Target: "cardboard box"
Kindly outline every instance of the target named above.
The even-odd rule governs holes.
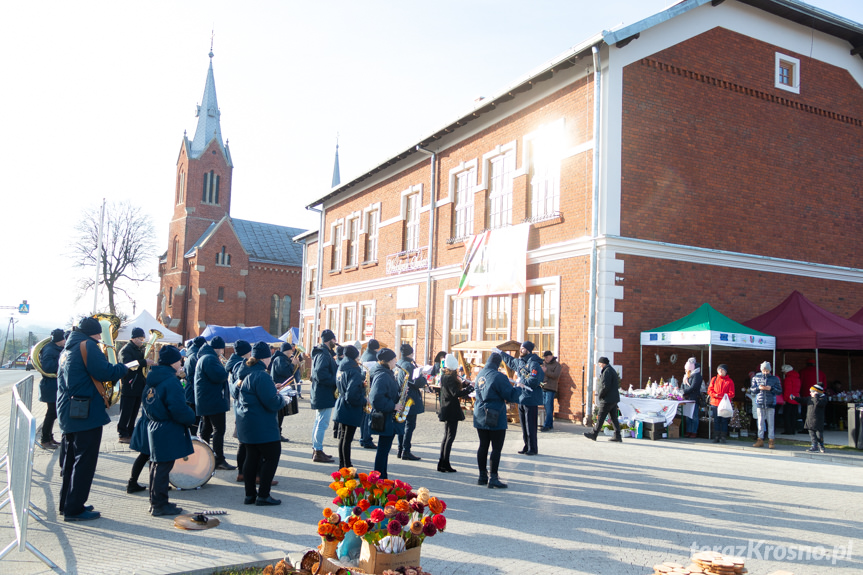
[[[680,438],[680,429],[681,425],[680,418],[676,417],[673,421],[672,425],[667,428],[667,436],[669,439]]]
[[[358,566],[361,570],[367,573],[380,575],[386,570],[394,570],[400,567],[415,566],[420,566],[420,556],[421,546],[409,549],[402,553],[398,554],[387,554],[378,552],[374,546],[363,539]]]
[[[658,440],[667,436],[665,425],[663,422],[656,423],[650,422],[643,422],[643,438],[653,440]]]

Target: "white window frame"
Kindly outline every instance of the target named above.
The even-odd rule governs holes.
[[[357,328],[357,303],[355,302],[342,304],[339,314],[339,326],[341,331],[337,332],[338,341],[344,345],[351,343],[356,340]],[[346,321],[347,310],[352,310],[353,314],[353,334],[349,335],[344,332]]]
[[[523,157],[523,166],[529,176],[529,183],[528,198],[529,210],[528,219],[538,221],[552,217],[560,211],[560,194],[561,166],[562,160],[568,152],[565,140],[565,119],[561,118],[543,125],[533,132],[524,136]],[[544,144],[549,149],[546,153],[549,157],[539,161],[536,152],[536,147]]]
[[[797,94],[800,94],[800,59],[782,54],[778,52],[775,55],[775,87],[787,91]],[[791,68],[792,72],[792,85],[781,83],[781,76],[783,64]]]
[[[466,237],[474,234],[474,219],[475,215],[474,208],[474,195],[478,191],[477,180],[477,172],[478,160],[475,158],[469,161],[461,163],[449,171],[449,201],[454,204],[454,214],[451,232],[454,238]],[[462,182],[464,187],[459,187]]]
[[[346,267],[355,267],[358,265],[359,251],[359,238],[360,220],[359,213],[356,213],[347,218],[347,231],[346,240],[348,244],[347,249],[347,258]]]
[[[338,334],[340,331],[340,327],[339,323],[341,314],[341,308],[339,304],[333,304],[326,307],[326,317],[327,325],[324,329],[330,329],[334,334]],[[331,325],[331,314],[334,310],[335,314],[335,325]]]
[[[401,344],[401,330],[403,326],[412,326],[414,330],[414,335],[413,339],[410,343],[411,347],[415,350],[415,358],[418,354],[417,345],[417,336],[418,338],[417,327],[418,322],[415,318],[410,320],[395,320],[395,336],[393,344],[395,348],[396,353],[400,355],[398,349]]]
[[[378,249],[378,242],[381,218],[380,202],[363,210],[363,216],[361,224],[360,234],[366,234],[364,245],[365,249],[364,258],[364,263],[368,263],[377,261]],[[375,224],[373,230],[370,230],[370,224],[373,220]]]
[[[401,215],[404,222],[404,226],[403,251],[409,251],[419,249],[420,212],[422,207],[422,191],[420,185],[418,190],[416,185],[401,193]],[[408,205],[414,197],[416,202],[416,207],[413,213],[414,218],[408,221]]]
[[[512,340],[512,315],[513,311],[512,300],[512,295],[496,295],[492,296],[485,296],[481,298],[480,312],[478,318],[478,334],[477,338],[480,340],[486,340],[486,319],[488,302],[490,298],[497,298],[504,297],[506,300],[507,309],[509,310],[509,316],[506,328],[506,335],[504,341]]]
[[[453,300],[462,298],[456,298],[458,291],[457,289],[444,291],[444,311],[442,335],[441,345],[441,349],[447,352],[451,351],[449,336],[452,329],[450,322]],[[474,324],[473,319],[473,308],[474,298],[467,298],[469,303],[467,312],[468,318],[468,341],[472,338]]]
[[[497,147],[493,150],[483,155],[483,176],[482,189],[488,190],[488,201],[486,219],[487,228],[492,229],[512,225],[513,181],[517,174],[516,167],[517,144],[515,140],[507,144]],[[510,172],[505,171],[501,179],[503,184],[502,189],[493,189],[493,182],[490,176],[492,163],[500,161],[504,165],[510,159],[512,163]],[[508,207],[499,213],[505,214],[498,223],[494,221],[493,205],[497,202],[501,202]]]
[[[560,312],[561,290],[561,276],[551,276],[553,277],[538,278],[527,281],[527,288],[537,287],[541,286],[545,288],[554,290],[555,294],[552,300],[557,320],[555,327],[555,349],[551,350],[556,356],[559,356],[560,338],[560,329],[561,319]],[[526,293],[520,293],[518,297],[517,335],[516,340],[521,341],[527,340],[526,333],[526,306],[527,304]]]
[[[332,247],[332,251],[330,255],[330,271],[340,271],[342,268],[342,255],[343,257],[342,245],[344,238],[344,219],[339,219],[331,224],[330,243]]]
[[[357,339],[361,341],[366,341],[363,334],[365,326],[362,316],[362,309],[366,306],[371,306],[371,317],[375,318],[372,336],[368,339],[374,338],[377,326],[376,315],[376,300],[363,300],[357,302]],[[360,324],[359,321],[363,321],[362,327]]]

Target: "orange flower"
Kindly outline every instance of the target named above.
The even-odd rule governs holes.
[[[378,497],[382,497],[383,493],[383,491],[379,489],[375,489],[373,492],[374,496],[380,498]]]
[[[340,525],[342,532],[346,533],[350,531],[352,529],[351,528],[347,523],[343,522]]]
[[[359,473],[358,476],[361,482],[367,482],[368,480],[368,474],[364,473]]]
[[[417,535],[421,535],[423,532],[423,523],[420,521],[413,521],[410,526],[410,530],[412,534]]]
[[[345,478],[349,478],[351,475],[351,473],[348,468],[341,468],[339,471],[340,475]]]
[[[358,506],[364,511],[368,510],[370,506],[370,502],[366,499],[363,499],[358,502]]]
[[[443,506],[439,499],[435,497],[430,497],[428,501],[428,505],[433,514],[443,513]]]
[[[390,505],[386,505],[384,508],[384,513],[387,518],[391,518],[395,516],[398,511],[397,510],[394,506]]]
[[[323,509],[323,515],[325,518],[329,518],[333,513],[333,510],[328,507]]]
[[[411,511],[409,503],[405,500],[401,499],[396,502],[395,505],[396,510],[400,512],[410,513]]]
[[[337,491],[343,487],[343,486],[341,482],[333,482],[329,484],[329,486],[332,490]]]
[[[395,493],[399,498],[403,498],[406,496],[407,492],[403,489],[397,489],[395,492]]]
[[[368,523],[363,520],[359,520],[354,523],[352,530],[359,537],[363,536],[367,533],[368,529]]]

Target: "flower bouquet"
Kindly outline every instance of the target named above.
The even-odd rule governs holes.
[[[345,539],[345,534],[350,531],[350,524],[342,520],[342,516],[328,507],[323,510],[323,519],[318,522],[318,527],[317,532],[322,538],[321,552],[324,557],[333,558],[337,557],[337,544]]]

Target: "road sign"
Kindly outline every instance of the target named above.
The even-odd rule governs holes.
[[[29,312],[29,305],[25,299],[18,307],[18,312],[21,314],[28,314]]]

